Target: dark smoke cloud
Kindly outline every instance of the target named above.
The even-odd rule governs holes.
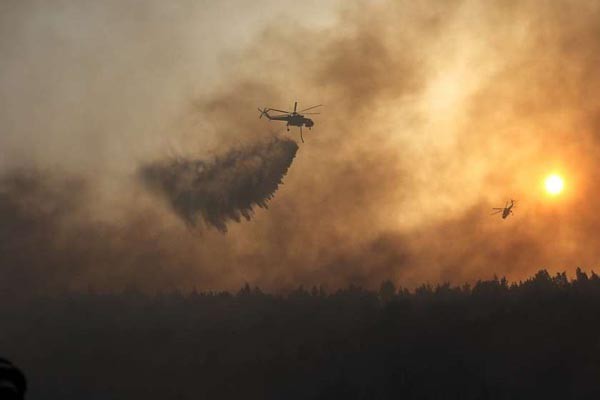
[[[8,298],[69,290],[82,291],[90,288],[105,291],[121,290],[131,287],[146,291],[169,290],[182,287],[185,277],[195,276],[199,281],[209,282],[214,278],[200,262],[202,255],[197,249],[197,240],[192,240],[184,230],[174,229],[162,223],[157,212],[148,210],[140,204],[130,210],[122,223],[101,221],[89,210],[96,199],[89,179],[60,171],[42,171],[30,168],[4,172],[0,177],[0,295]]]
[[[253,206],[267,208],[268,202],[274,195],[293,160],[298,149],[296,142],[288,139],[275,138],[265,143],[260,142],[240,149],[232,150],[210,162],[202,160],[176,159],[164,162],[156,162],[143,166],[140,171],[140,178],[147,187],[163,196],[177,215],[190,225],[195,226],[199,217],[222,232],[227,232],[226,222],[232,220],[239,222],[242,216],[249,221],[251,217]]]
[[[68,167],[62,179],[37,179],[38,190],[29,194],[5,182],[3,218],[7,221],[2,264],[17,276],[38,277],[40,288],[78,287],[84,281],[106,288],[121,287],[131,281],[151,290],[164,285],[210,289],[235,288],[247,281],[270,290],[323,283],[336,287],[356,283],[373,286],[389,278],[406,285],[447,280],[455,283],[504,274],[515,280],[544,267],[554,271],[597,265],[600,221],[597,210],[600,149],[599,2],[586,0],[528,1],[405,1],[344,3],[337,22],[322,27],[275,21],[242,51],[230,56],[219,72],[221,80],[208,91],[196,91],[209,80],[188,66],[191,58],[214,58],[210,54],[194,51],[195,36],[189,32],[197,23],[193,9],[172,7],[178,18],[164,19],[163,2],[154,2],[141,31],[134,21],[146,3],[130,3],[128,15],[120,12],[121,2],[102,2],[107,17],[98,19],[75,1],[66,1],[64,9],[81,11],[54,21],[30,2],[36,12],[23,11],[0,42],[12,73],[0,73],[2,129],[16,144],[6,152],[27,166],[51,164],[59,158],[71,159],[69,166],[91,162],[84,171]],[[297,99],[301,105],[326,104],[286,179],[286,190],[279,191],[266,212],[258,209],[250,224],[230,224],[228,236],[208,229],[199,240],[170,212],[152,202],[154,198],[130,183],[131,173],[146,161],[164,159],[165,142],[190,151],[186,162],[158,163],[154,186],[180,218],[189,221],[215,216],[217,227],[237,217],[263,197],[241,190],[242,203],[227,194],[238,187],[231,174],[207,181],[227,183],[228,187],[201,187],[213,196],[226,193],[218,202],[196,204],[187,210],[180,200],[187,194],[197,201],[194,166],[213,166],[204,155],[213,150],[225,154],[239,142],[251,146],[282,126],[257,119],[256,106],[287,108]],[[97,23],[75,26],[104,46],[82,45],[73,30],[52,40],[44,26],[68,27],[82,15]],[[550,200],[537,185],[554,168],[568,179],[565,195]],[[489,216],[489,208],[502,205],[509,197],[521,200],[513,218],[503,220]],[[104,224],[93,222],[90,202],[102,205]],[[99,49],[113,49],[114,62],[106,63]],[[101,187],[101,200],[88,201],[91,189]],[[148,48],[136,40],[117,45],[134,31]],[[62,53],[55,50],[67,37],[72,45]],[[106,40],[106,27],[122,29]],[[26,69],[14,55],[27,55]],[[88,106],[74,114],[83,98]],[[197,79],[187,82],[185,70]],[[139,202],[149,207],[138,213]],[[91,77],[101,78],[90,88]],[[177,25],[177,35],[168,34]],[[253,164],[243,169],[261,169]]]

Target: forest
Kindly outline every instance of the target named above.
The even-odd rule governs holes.
[[[543,269],[525,281],[510,283],[504,278],[479,281],[471,285],[424,285],[413,290],[397,287],[390,281],[383,282],[377,291],[353,286],[331,292],[322,287],[302,288],[283,294],[269,294],[247,285],[237,292],[145,293],[132,289],[117,293],[66,293],[18,299],[0,298],[0,356],[8,358],[24,372],[28,381],[27,399],[421,399],[465,399],[600,398],[600,276],[578,270],[572,280],[564,273],[552,275]]]

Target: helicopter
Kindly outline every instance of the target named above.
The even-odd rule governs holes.
[[[257,108],[260,113],[259,119],[265,116],[270,120],[283,121],[287,121],[286,127],[288,132],[290,130],[289,126],[296,126],[300,128],[300,136],[303,143],[304,143],[302,132],[302,126],[309,127],[309,131],[314,125],[314,121],[312,119],[304,117],[304,115],[308,115],[321,114],[318,112],[303,113],[321,106],[323,105],[317,105],[298,111],[297,110],[297,102],[294,103],[294,111],[287,111],[270,108]],[[271,110],[282,114],[280,115],[270,115]]]
[[[511,199],[510,204],[507,202],[504,208],[493,208],[494,211],[490,214],[492,215],[499,214],[497,213],[502,213],[502,219],[505,219],[512,214],[513,214],[513,208],[515,207],[516,201]]]

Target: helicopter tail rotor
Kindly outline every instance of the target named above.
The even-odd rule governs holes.
[[[263,108],[265,109],[258,108],[259,113],[260,111],[259,119],[260,119],[264,116],[268,116],[267,113],[270,110],[267,108]]]

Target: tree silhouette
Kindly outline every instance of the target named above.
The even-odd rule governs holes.
[[[471,285],[423,285],[410,292],[386,280],[375,292],[354,286],[327,293],[323,287],[298,288],[285,295],[268,294],[247,284],[234,295],[224,292],[172,292],[150,295],[133,289],[111,294],[93,291],[39,297],[0,303],[0,352],[20,366],[28,376],[30,398],[151,399],[179,398],[318,399],[463,399],[600,398],[600,279],[594,272],[588,274],[579,269],[571,281],[564,272],[552,276],[544,269],[522,282],[510,284],[504,277],[478,281]]]

